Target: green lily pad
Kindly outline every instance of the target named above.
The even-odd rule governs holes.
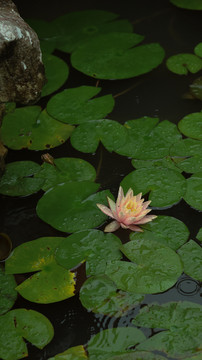
[[[34,162],[30,161],[15,161],[17,162],[8,163],[6,166],[5,171],[3,175],[0,179],[0,193],[5,195],[14,196],[24,196],[32,194],[40,190],[43,185],[44,181],[43,179],[32,177],[40,171],[40,165]]]
[[[202,112],[197,112],[199,113],[193,113],[186,116],[179,121],[178,125],[179,129],[185,136],[190,137],[194,139],[202,140]]]
[[[186,180],[187,184],[187,188],[184,196],[183,196],[185,201],[192,207],[196,209],[201,211],[202,209],[202,172],[197,172],[199,173],[194,173],[191,177]]]
[[[62,353],[58,354],[53,357],[52,357],[47,360],[83,360],[88,359],[88,357],[84,348],[83,345],[77,345],[79,346],[72,347]]]
[[[48,95],[54,92],[60,88],[66,81],[68,77],[69,73],[69,68],[67,64],[60,58],[54,55],[50,54],[43,53],[43,62],[45,69],[45,74],[47,81],[42,90],[41,96],[43,97]]]
[[[1,315],[8,311],[14,304],[17,298],[17,291],[15,290],[16,284],[14,276],[12,275],[5,274],[3,270],[0,267],[0,315]]]
[[[17,309],[11,311],[4,315],[0,317],[0,358],[4,360],[15,360],[23,358],[28,356],[27,346],[23,340],[23,338],[25,339],[38,348],[42,349],[53,339],[54,331],[52,325],[48,319],[43,315],[36,311],[32,310],[21,309]]]
[[[187,53],[182,54],[173,55],[167,59],[166,64],[167,68],[172,72],[179,75],[187,75],[189,70],[192,73],[196,73],[202,69],[202,60],[198,57],[196,55]]]
[[[176,218],[169,216],[160,216],[159,216],[151,222],[144,225],[142,227],[145,231],[142,233],[138,233],[132,232],[130,235],[130,239],[133,240],[138,239],[138,241],[141,239],[150,242],[150,240],[154,240],[159,243],[167,246],[175,250],[182,246],[188,239],[189,235],[189,230],[183,222]]]
[[[202,281],[202,248],[197,243],[192,240],[190,240],[190,241],[183,245],[178,251],[178,253],[183,263],[184,267],[184,272],[191,277],[197,280]]]
[[[71,62],[73,67],[87,75],[100,79],[122,79],[134,77],[148,72],[154,69],[163,61],[164,55],[164,50],[158,43],[154,43],[133,47],[143,40],[143,36],[133,33],[122,33],[114,32],[104,35],[100,35],[77,47],[73,52],[71,56]]]
[[[188,301],[184,301],[182,302],[169,302],[161,305],[155,304],[151,304],[143,307],[140,311],[138,315],[133,319],[132,323],[137,326],[151,328],[171,329],[178,328],[186,328],[190,326],[195,326],[199,328],[202,326],[202,308],[200,304],[193,303]]]
[[[56,45],[59,50],[67,52],[71,52],[76,49],[79,45],[84,43],[90,39],[96,37],[100,34],[105,33],[118,32],[131,33],[133,30],[132,24],[127,20],[123,19],[119,20],[119,15],[114,13],[101,10],[86,10],[66,14],[57,18],[51,23],[55,30],[57,34],[56,41],[57,39]]]
[[[38,178],[44,179],[44,183],[42,187],[43,190],[46,191],[50,188],[58,184],[75,181],[82,181],[86,180],[90,181],[94,181],[96,177],[96,172],[94,168],[91,164],[84,160],[77,158],[58,158],[54,160],[54,165],[44,162],[41,166],[41,171],[35,175]]]
[[[197,56],[202,57],[202,42],[201,42],[197,44],[194,49],[194,52]]]
[[[200,100],[202,100],[202,76],[199,77],[193,81],[193,83],[189,86],[191,94],[192,94],[192,96]]]
[[[41,111],[41,108],[38,106],[28,106],[26,107],[18,108],[13,112],[8,114],[3,118],[3,122],[0,133],[2,141],[5,145],[12,149],[17,150],[25,148],[32,150],[40,150],[52,148],[60,145],[68,139],[74,128],[73,126],[59,122],[47,114],[46,110]]]
[[[94,192],[98,190],[100,184],[96,184],[89,181],[83,181],[79,182],[75,182],[60,184],[46,192],[39,201],[36,208],[38,216],[43,220],[58,230],[70,233],[97,227],[103,223],[107,217],[107,216],[100,211],[96,205],[96,203],[102,203],[107,205],[107,196],[112,197],[111,193],[107,190],[102,191],[95,194]]]
[[[138,169],[145,168],[161,168],[163,167],[177,171],[181,172],[184,171],[177,167],[175,163],[171,157],[167,156],[161,159],[148,160],[144,160],[132,159],[132,161],[131,162],[134,167],[134,168]]]
[[[0,317],[0,355],[1,359],[6,360],[14,360],[21,359],[28,356],[27,346],[23,340],[23,338],[25,339],[38,348],[42,349],[52,340],[54,333],[53,327],[49,320],[43,315],[36,311],[32,310],[21,309],[17,309],[8,312],[8,313]]]
[[[55,28],[52,23],[41,19],[26,19],[26,22],[30,25],[32,29],[34,29],[37,34],[40,41],[40,46],[42,53],[47,53],[49,54],[53,52],[53,51],[56,47],[56,32]]]
[[[170,150],[170,155],[171,155],[177,169],[178,168],[182,170],[180,171],[184,171],[188,173],[194,173],[202,170],[202,142],[194,139],[183,139],[173,144]]]
[[[123,353],[123,354],[111,357],[107,360],[165,360],[165,357],[150,352],[144,351],[136,351],[128,353]]]
[[[47,110],[49,114],[58,120],[70,124],[79,124],[83,123],[87,121],[98,120],[103,118],[112,111],[115,103],[112,95],[107,95],[93,99],[90,99],[98,94],[101,90],[101,88],[90,86],[82,86],[75,88],[67,89],[57,94],[50,99],[47,105]]]
[[[194,356],[183,358],[183,360],[201,360],[202,358],[202,352],[200,352]]]
[[[127,350],[129,354],[131,350],[129,350],[130,347],[134,347],[137,343],[144,341],[145,337],[142,331],[133,327],[128,327],[126,328],[120,327],[116,328],[104,330],[92,337],[88,343],[87,349],[89,354],[89,358],[92,360],[103,360],[108,359],[113,356],[121,354]]]
[[[125,315],[128,311],[136,306],[143,300],[144,296],[137,294],[122,291],[118,291],[118,290],[114,282],[104,275],[98,275],[96,276],[92,276],[86,280],[80,290],[80,300],[83,306],[89,310],[95,313],[101,313],[110,316],[114,316],[119,317]]]
[[[94,153],[98,147],[100,140],[105,148],[110,152],[114,151],[117,147],[124,143],[126,138],[126,129],[122,125],[115,121],[111,120],[104,119],[102,120],[92,121],[82,124],[76,128],[72,134],[71,139],[71,143],[73,147],[79,151],[86,153]]]
[[[199,232],[197,234],[196,238],[200,241],[202,242],[202,226],[199,230]]]
[[[170,0],[170,2],[178,7],[187,9],[192,10],[202,10],[202,5],[201,0],[190,0],[192,1],[188,0]]]
[[[125,144],[121,144],[114,150],[119,154],[129,156],[134,158],[143,160],[154,159],[159,159],[169,155],[169,151],[172,144],[182,138],[181,137],[176,125],[166,120],[163,121],[158,124],[159,119],[155,118],[144,117],[139,119],[127,121],[124,125],[127,130],[127,135],[126,139]]]
[[[170,248],[159,243],[153,240],[143,239],[136,239],[126,244],[121,247],[122,252],[133,262],[119,261],[115,261],[108,264],[105,272],[116,284],[119,289],[126,291],[142,294],[148,294],[162,292],[168,289],[175,284],[182,271],[182,267],[179,256]]]
[[[95,275],[104,274],[107,262],[108,261],[121,259],[122,255],[119,249],[121,245],[120,239],[113,234],[104,234],[103,232],[96,230],[87,230],[85,231],[80,231],[76,233],[69,236],[67,242],[66,239],[61,243],[56,252],[56,259],[57,263],[67,269],[71,269],[86,261],[86,272],[87,276],[91,275]]]
[[[149,199],[152,201],[151,206],[161,208],[170,206],[180,201],[184,195],[186,190],[186,181],[184,177],[178,172],[170,169],[162,168],[144,168],[133,171],[129,174],[122,180],[121,185],[125,192],[131,187],[136,195],[142,191],[143,195],[149,192]]]
[[[33,302],[46,304],[63,300],[68,298],[74,295],[75,285],[75,274],[65,269],[57,264],[56,263],[54,254],[56,249],[64,238],[56,237],[43,237],[20,245],[15,249],[13,253],[6,262],[6,274],[36,272],[35,274],[26,279],[26,280],[16,287],[16,289],[20,294],[22,296],[28,300]]]
[[[184,359],[185,356],[193,355],[195,353],[196,355],[201,347],[201,329],[196,329],[193,327],[188,328],[181,328],[175,329],[168,331],[163,331],[151,337],[137,346],[137,350],[154,351],[161,351],[170,357],[176,359]]]

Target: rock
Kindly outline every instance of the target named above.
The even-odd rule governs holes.
[[[0,103],[7,102],[18,102],[22,104],[35,103],[38,99],[45,81],[44,68],[41,55],[40,44],[37,36],[33,29],[20,17],[16,7],[11,0],[0,0]]]

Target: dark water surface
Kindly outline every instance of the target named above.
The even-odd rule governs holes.
[[[106,1],[98,2],[90,0],[85,1],[15,0],[22,18],[40,18],[46,20],[50,20],[67,12],[91,9],[100,9],[114,12],[131,21],[134,25],[134,31],[145,36],[146,42],[159,42],[166,52],[166,59],[170,56],[182,52],[193,52],[194,47],[201,41],[202,19],[201,12],[179,9],[170,4],[168,0],[114,1]],[[190,113],[201,111],[201,100],[186,99],[184,95],[189,91],[189,86],[200,74],[184,76],[178,76],[166,70],[165,61],[152,72],[132,79],[116,81],[101,80],[99,84],[102,89],[102,95],[111,93],[117,97],[115,107],[109,118],[123,123],[128,120],[144,116],[158,117],[162,120],[166,119],[176,124],[184,116]],[[55,335],[53,340],[43,351],[29,345],[29,360],[44,360],[75,345],[84,344],[89,340],[91,336],[103,329],[118,326],[128,326],[139,308],[131,311],[125,316],[119,319],[91,313],[82,307],[77,296],[55,304],[42,305],[31,303],[20,297],[15,304],[15,308],[24,308],[37,310],[47,316],[54,326]],[[42,192],[27,197],[21,198],[0,197],[0,232],[5,232],[12,238],[13,248],[24,242],[33,240],[43,236],[66,236],[66,234],[57,231],[37,217],[35,209]],[[68,142],[48,152],[55,157],[80,157],[89,162],[97,169],[97,180],[103,188],[109,189],[116,196],[119,185],[124,176],[133,170],[130,159],[108,152],[101,144],[95,154],[84,154],[77,151]],[[202,294],[199,283],[183,274],[174,287],[162,294],[147,295],[144,300],[144,304],[156,301],[161,302],[185,300],[201,303]],[[201,213],[193,209],[183,201],[166,210],[155,210],[155,214],[168,215],[173,216],[183,221],[187,226],[190,232],[190,237],[194,239],[202,224],[202,218]],[[35,152],[26,150],[16,151],[9,150],[7,162],[22,160],[31,160],[41,163],[41,157],[42,151]],[[69,78],[63,88],[84,85],[95,85],[96,80],[88,77],[71,68]],[[128,238],[129,231],[118,230],[116,234],[124,241]],[[69,54],[54,52],[59,55],[69,63]],[[150,335],[151,331],[147,330],[146,335]],[[45,104],[45,100],[41,100],[41,104]],[[131,88],[130,92],[125,90]]]

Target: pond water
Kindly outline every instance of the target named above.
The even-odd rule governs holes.
[[[166,53],[164,61],[154,70],[146,74],[133,78],[121,80],[100,80],[99,85],[102,89],[102,95],[111,94],[115,97],[115,107],[107,118],[115,120],[121,124],[129,120],[140,118],[144,116],[157,117],[161,120],[168,120],[176,125],[185,115],[201,111],[201,103],[199,99],[188,98],[189,86],[199,75],[190,73],[186,76],[177,75],[169,71],[166,67],[165,61],[169,56],[180,53],[193,53],[193,49],[201,40],[201,12],[180,9],[172,5],[168,0],[160,1],[143,0],[139,1],[109,1],[95,2],[91,0],[83,2],[69,2],[61,0],[57,2],[41,1],[28,2],[24,0],[15,1],[22,18],[39,18],[45,20],[51,20],[60,15],[74,11],[97,9],[115,12],[130,21],[134,27],[134,32],[145,36],[146,42],[158,42],[164,49]],[[174,286],[165,292],[146,295],[142,303],[130,311],[124,316],[117,318],[94,313],[86,310],[79,300],[79,294],[57,303],[49,304],[38,304],[30,302],[19,295],[14,308],[23,308],[36,310],[47,316],[54,326],[55,333],[54,338],[44,349],[40,350],[28,343],[29,360],[45,360],[74,346],[87,343],[92,336],[104,329],[131,326],[131,322],[141,308],[146,304],[157,302],[161,304],[172,301],[189,301],[200,304],[202,294],[200,282],[183,273]],[[0,219],[0,232],[8,234],[11,239],[14,248],[23,243],[44,236],[67,236],[68,234],[55,229],[40,219],[36,212],[36,205],[43,194],[43,190],[26,197],[17,197],[1,196]],[[72,157],[81,158],[93,165],[96,170],[96,182],[100,183],[102,190],[109,189],[116,199],[120,183],[127,174],[134,170],[131,162],[131,158],[107,151],[101,143],[95,153],[91,154],[83,153],[73,148],[69,140],[62,145],[48,151],[55,159],[62,157]],[[166,209],[153,209],[152,214],[171,216],[180,220],[188,227],[190,234],[190,239],[195,239],[202,224],[201,212],[193,208],[183,200]],[[83,85],[96,86],[97,80],[82,73],[70,66],[70,73],[67,81],[59,90]],[[31,160],[41,164],[41,155],[47,151],[34,151],[26,150],[9,150],[6,160],[7,163],[22,160]],[[119,229],[115,233],[124,244],[128,241],[130,230]],[[84,264],[77,269],[78,290],[85,278]],[[70,65],[70,55],[56,49],[54,53]],[[153,330],[146,328],[141,328],[147,337],[153,334]],[[50,96],[41,99],[38,104],[45,107]],[[20,284],[27,276],[23,274],[15,277]],[[98,228],[104,230],[106,223]],[[188,178],[190,174],[182,173]]]

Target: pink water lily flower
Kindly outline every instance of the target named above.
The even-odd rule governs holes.
[[[118,196],[116,203],[111,199],[107,197],[109,208],[106,206],[101,204],[97,204],[98,208],[104,213],[115,220],[106,226],[104,230],[106,232],[113,232],[119,228],[120,226],[125,229],[129,229],[133,231],[142,232],[143,230],[138,226],[150,222],[158,216],[152,215],[146,215],[152,210],[147,208],[151,201],[144,202],[144,199],[140,197],[142,197],[142,193],[134,196],[133,191],[130,187],[125,197],[122,187],[120,185],[119,189]]]

